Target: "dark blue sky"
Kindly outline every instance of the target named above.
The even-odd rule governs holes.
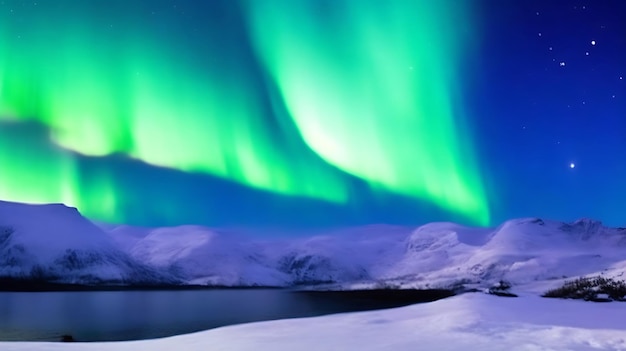
[[[491,186],[494,217],[541,216],[563,220],[572,220],[579,217],[594,217],[615,225],[623,225],[625,221],[623,206],[626,193],[626,83],[623,79],[626,71],[626,2],[608,1],[487,1],[483,14],[484,35],[482,44],[480,82],[475,94],[475,128],[479,136],[488,181]]]

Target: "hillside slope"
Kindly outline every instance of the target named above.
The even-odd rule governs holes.
[[[0,201],[0,278],[39,280],[47,282],[96,285],[101,284],[113,284],[118,285],[137,284],[174,283],[175,279],[135,260],[119,248],[109,235],[84,217],[74,208],[70,208],[60,204],[30,205]]]

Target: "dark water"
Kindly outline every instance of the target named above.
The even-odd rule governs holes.
[[[312,316],[334,313],[392,307],[423,301],[433,300],[445,296],[402,296],[398,298],[386,294],[374,296],[310,293],[274,289],[220,290],[147,291],[95,291],[73,292],[0,292],[0,340],[59,341],[64,334],[72,335],[77,341],[104,341],[154,338],[199,331],[226,325],[257,321]]]

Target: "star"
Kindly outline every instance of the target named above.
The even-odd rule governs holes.
[[[574,169],[576,167],[575,163],[571,162],[569,165],[570,170],[571,169]]]

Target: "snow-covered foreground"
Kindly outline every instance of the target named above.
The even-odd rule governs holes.
[[[469,293],[439,301],[386,310],[341,314],[320,317],[272,321],[225,327],[197,333],[161,339],[126,342],[74,344],[70,343],[0,343],[0,349],[21,351],[96,350],[116,351],[133,350],[297,350],[302,351],[317,350],[626,350],[626,303],[594,303],[570,300],[547,299],[531,295],[524,295],[519,298],[506,298],[477,293]]]

